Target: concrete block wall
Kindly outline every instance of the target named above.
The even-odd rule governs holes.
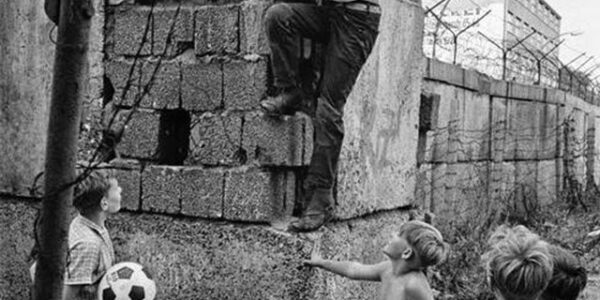
[[[130,192],[125,208],[129,210],[208,219],[265,223],[291,216],[299,180],[297,173],[310,162],[313,135],[312,122],[309,116],[299,113],[293,116],[278,118],[266,117],[258,108],[259,102],[266,97],[269,86],[268,71],[268,50],[263,25],[264,12],[273,1],[250,0],[218,3],[203,3],[185,0],[180,4],[159,2],[154,6],[128,2],[106,8],[105,65],[107,83],[116,91],[110,101],[118,112],[111,128],[125,128],[116,150],[124,162],[119,162],[121,180],[134,190]]]
[[[416,188],[417,201],[437,212],[451,217],[458,216],[468,207],[477,207],[483,195],[506,202],[517,197],[527,197],[536,199],[536,205],[551,205],[562,190],[565,176],[572,176],[584,187],[589,180],[597,180],[598,155],[596,119],[600,114],[600,110],[597,106],[559,90],[495,80],[476,72],[433,60],[427,60],[425,67],[426,73],[422,91],[424,101],[429,101],[431,110],[422,112],[421,118],[431,122],[420,134],[419,176],[423,179],[423,185]]]

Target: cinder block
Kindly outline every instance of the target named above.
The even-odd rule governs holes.
[[[270,53],[264,23],[264,18],[267,8],[273,4],[273,1],[269,0],[248,0],[243,2],[242,2],[240,10],[240,48],[243,53],[266,54]]]
[[[140,197],[141,175],[141,166],[136,160],[119,160],[111,162],[111,164],[115,169],[115,175],[122,190],[121,194],[122,198],[122,208],[132,211],[138,211],[140,208]]]
[[[216,169],[205,169],[197,167],[190,167],[155,165],[151,165],[142,171],[142,210],[147,211],[174,214],[181,214],[189,216],[209,218],[222,218],[222,209],[224,178],[225,171]]]
[[[177,167],[150,165],[142,171],[142,193],[141,198],[143,211],[158,212],[162,213],[177,214],[181,212],[180,191],[181,180],[180,179],[181,167]]]
[[[129,110],[122,110],[118,112],[118,116],[115,126],[121,126],[118,124],[124,124],[123,136],[117,146],[116,151],[125,157],[144,159],[151,159],[155,158],[156,152],[158,146],[160,115],[158,112],[147,110],[136,110],[129,121],[125,125],[124,123],[128,116],[133,111]]]
[[[222,106],[223,94],[223,84],[222,63],[204,63],[198,62],[193,64],[182,64],[182,108],[188,111],[207,111],[216,109]]]
[[[267,68],[266,61],[262,59],[254,62],[245,60],[231,61],[224,64],[223,68],[224,76],[224,104],[227,109],[250,109],[258,107],[259,101],[265,97],[267,89]]]
[[[287,216],[291,216],[294,204],[295,196],[295,177],[293,171],[281,171],[253,169],[241,168],[243,169],[229,171],[226,176],[225,185],[224,208],[224,218],[230,220],[267,222]]]
[[[275,118],[264,115],[262,112],[248,113],[244,119],[244,123],[242,141],[242,146],[246,153],[249,160],[255,160],[261,165],[286,166],[303,166],[307,165],[311,162],[305,159],[306,143],[312,143],[312,134],[308,136],[306,127],[313,125],[309,117],[301,113],[292,116],[280,118]]]
[[[180,66],[178,62],[156,61],[138,60],[132,70],[134,60],[112,60],[106,63],[106,73],[115,90],[113,99],[117,105],[131,107],[135,107],[159,109],[171,109],[179,107],[180,90]]]
[[[456,86],[463,87],[464,70],[460,66],[448,63],[442,62],[431,58],[429,66],[429,78],[434,80],[448,83]]]
[[[202,115],[196,115],[192,116],[192,122],[190,133],[190,145],[188,158],[185,164],[192,165],[200,164],[207,165],[235,165],[245,162],[246,156],[241,146],[241,132],[242,120],[241,116],[233,114],[228,114],[216,115],[211,113],[207,113]]]
[[[149,6],[133,6],[125,5],[114,9],[114,27],[108,27],[108,40],[113,41],[114,45],[114,54],[119,55],[150,55],[173,54],[165,51],[167,44],[167,39],[170,35],[171,43],[170,47],[175,46],[177,42],[191,42],[193,39],[192,32],[192,11],[190,7],[182,7],[177,14],[177,6],[161,5],[156,6],[152,12]],[[148,16],[152,13],[152,17]]]
[[[219,218],[223,217],[223,207],[224,187],[225,171],[218,169],[205,169],[194,167],[186,167],[181,169],[180,180],[181,213],[185,215],[209,218]]]
[[[194,31],[195,37],[195,54],[202,55],[209,53],[236,53],[239,49],[238,31],[239,27],[239,5],[224,5],[222,6],[202,6],[196,10],[195,19],[195,27]]]

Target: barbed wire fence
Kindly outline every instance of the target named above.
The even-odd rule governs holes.
[[[595,147],[596,128],[586,126],[586,115],[580,111],[573,110],[560,120],[541,126],[526,124],[535,124],[536,120],[499,120],[487,125],[492,128],[468,129],[461,126],[461,120],[451,118],[445,125],[427,130],[427,139],[431,141],[428,151],[435,153],[426,158],[421,158],[417,190],[417,199],[424,202],[437,215],[436,224],[443,232],[445,239],[453,246],[448,263],[434,270],[435,287],[450,299],[494,299],[485,281],[485,272],[479,263],[480,255],[484,252],[489,233],[499,224],[523,224],[537,232],[548,231],[561,217],[574,211],[590,211],[598,207],[600,194],[594,170],[600,161],[600,154]],[[585,235],[580,235],[576,244],[562,245],[578,253],[590,253],[585,245]],[[560,236],[551,242],[561,243]]]
[[[588,57],[586,61],[578,65],[573,65],[574,61],[563,63],[555,54],[560,45],[565,46],[565,39],[558,42],[554,41],[564,33],[537,46],[527,42],[541,33],[531,28],[529,33],[518,36],[513,33],[511,37],[495,37],[481,30],[480,26],[483,21],[491,17],[502,24],[509,21],[496,17],[488,10],[484,12],[480,5],[472,1],[473,5],[477,8],[475,12],[470,12],[470,18],[477,18],[472,22],[467,18],[456,18],[448,10],[449,5],[452,0],[441,0],[430,7],[426,7],[425,40],[424,50],[426,54],[434,59],[444,60],[455,64],[459,63],[468,68],[472,68],[496,78],[515,82],[552,87],[566,91],[591,103],[600,104],[600,85],[597,80],[600,76],[597,72],[600,68],[598,63],[587,65],[596,59],[580,51],[581,55],[576,58]]]

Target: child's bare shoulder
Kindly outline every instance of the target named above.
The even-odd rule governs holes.
[[[432,292],[426,276],[422,272],[411,272],[406,275],[405,280],[405,290],[406,294],[410,296],[409,299],[421,299],[426,300],[433,299]]]

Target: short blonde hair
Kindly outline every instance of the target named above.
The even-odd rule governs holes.
[[[443,240],[441,233],[432,225],[419,221],[414,220],[405,223],[400,227],[399,236],[403,236],[415,251],[420,260],[422,268],[439,264],[446,259],[448,252],[448,245]]]
[[[488,243],[489,249],[484,256],[489,282],[494,292],[499,292],[505,299],[523,300],[537,299],[548,285],[552,277],[553,267],[552,259],[549,254],[547,244],[536,235],[523,226],[519,226],[512,228],[501,226],[491,236]]]

